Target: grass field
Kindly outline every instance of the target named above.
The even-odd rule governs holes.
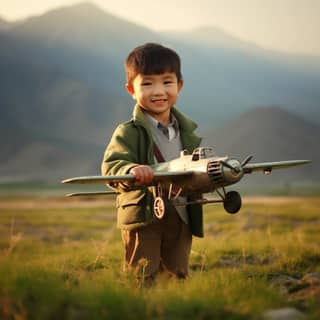
[[[243,207],[237,215],[227,215],[220,205],[205,205],[205,239],[194,239],[190,262],[191,276],[188,280],[182,281],[160,277],[152,287],[146,287],[136,281],[133,276],[122,272],[122,247],[119,230],[115,227],[115,210],[112,200],[90,199],[77,200],[58,197],[17,196],[0,197],[0,319],[195,319],[259,319],[266,311],[290,307],[302,312],[307,319],[320,319],[320,197],[245,197]]]

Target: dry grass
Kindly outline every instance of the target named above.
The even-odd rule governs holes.
[[[319,237],[320,216],[319,211],[320,197],[244,197],[243,207],[237,215],[227,215],[219,204],[205,206],[205,219],[206,235],[204,239],[195,239],[190,260],[191,278],[182,282],[162,276],[150,287],[141,286],[132,275],[121,273],[122,247],[119,231],[115,227],[115,210],[111,200],[70,199],[45,197],[31,199],[15,197],[0,200],[0,319],[101,319],[105,318],[148,319],[221,319],[256,319],[263,311],[283,307],[293,307],[301,311],[310,319],[319,319],[320,256]]]

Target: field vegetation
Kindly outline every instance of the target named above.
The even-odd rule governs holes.
[[[115,211],[113,199],[67,199],[60,197],[15,196],[0,197],[0,319],[178,319],[261,319],[267,311],[284,308],[293,308],[309,319],[320,319],[320,197],[245,197],[243,207],[237,215],[227,215],[220,205],[205,205],[205,239],[194,239],[190,262],[191,277],[184,281],[171,279],[162,274],[151,287],[135,279],[133,275],[122,273],[122,245],[119,232],[115,223]]]

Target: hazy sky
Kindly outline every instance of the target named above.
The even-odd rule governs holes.
[[[198,26],[217,26],[245,40],[249,40],[265,47],[296,53],[302,53],[320,56],[320,0],[159,0],[155,1],[147,0],[91,0],[95,3],[111,13],[156,30],[188,30]],[[52,8],[82,2],[77,0],[0,0],[0,16],[8,20],[13,20],[32,15],[40,14]]]

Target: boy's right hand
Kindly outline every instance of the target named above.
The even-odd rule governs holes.
[[[141,186],[142,185],[147,185],[151,183],[154,177],[154,175],[153,171],[151,167],[146,165],[139,165],[134,167],[128,172],[133,175],[136,177],[135,185]]]

